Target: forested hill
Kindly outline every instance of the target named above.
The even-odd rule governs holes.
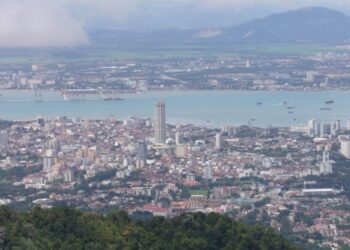
[[[96,249],[175,249],[254,249],[297,249],[297,247],[287,241],[270,229],[258,226],[248,226],[233,221],[228,217],[215,214],[206,215],[201,213],[188,214],[172,219],[158,217],[145,221],[133,221],[125,212],[117,211],[112,212],[105,216],[91,213],[86,213],[66,208],[55,208],[47,210],[37,208],[27,213],[16,212],[5,207],[0,207],[0,239],[1,249],[87,249],[91,250]]]

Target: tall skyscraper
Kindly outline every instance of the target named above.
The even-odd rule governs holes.
[[[155,132],[155,142],[160,144],[164,144],[166,139],[166,126],[165,107],[165,103],[162,101],[158,101],[160,102],[156,102],[155,107],[155,126],[154,124]]]

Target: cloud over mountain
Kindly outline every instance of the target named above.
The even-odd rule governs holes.
[[[16,0],[4,0],[0,2],[0,47],[51,47],[72,46],[76,46],[88,43],[88,38],[80,22],[79,22],[61,5],[53,1],[25,0],[20,1]]]

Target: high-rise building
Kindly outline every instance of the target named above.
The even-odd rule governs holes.
[[[38,117],[37,120],[37,125],[41,127],[44,127],[45,125],[45,119],[41,117]]]
[[[347,130],[350,130],[350,120],[348,120],[347,123]]]
[[[64,179],[64,181],[69,183],[74,181],[74,174],[73,170],[69,170],[71,169],[67,170],[66,170],[63,175]]]
[[[308,132],[310,136],[315,136],[316,134],[316,127],[318,123],[318,120],[314,119],[310,119],[312,120],[309,120],[308,125]]]
[[[223,127],[222,132],[227,133],[227,134],[229,137],[233,137],[234,136],[236,131],[235,127],[228,125],[227,125]]]
[[[1,133],[0,131],[0,146],[6,147],[8,144],[9,139],[8,134],[6,131],[2,131]]]
[[[315,133],[315,136],[320,136],[322,132],[321,131],[321,126],[322,126],[321,122],[317,121],[315,125],[315,131],[314,129]]]
[[[348,137],[341,137],[339,138],[341,145],[341,154],[347,158],[350,159],[350,138]]]
[[[209,164],[207,164],[204,169],[204,179],[211,180],[213,179],[213,170],[211,165]]]
[[[321,136],[326,136],[331,134],[331,126],[332,128],[331,124],[326,123],[322,123],[321,126]]]
[[[176,145],[176,157],[179,158],[187,158],[189,154],[189,150],[188,145],[182,144],[178,145]]]
[[[175,139],[176,145],[180,145],[182,142],[182,134],[179,132],[178,131],[175,135]]]
[[[139,141],[137,146],[136,159],[142,161],[148,160],[147,159],[147,146],[145,142],[141,141]]]
[[[306,79],[304,79],[308,82],[314,82],[315,81],[315,77],[316,73],[311,71],[307,71],[309,72],[306,72]]]
[[[250,68],[251,67],[251,63],[249,59],[246,61],[246,66],[245,64],[246,68]]]
[[[215,139],[216,139],[215,148],[217,149],[221,149],[222,145],[222,137],[221,133],[217,133]]]
[[[45,152],[45,154],[43,158],[43,169],[46,170],[50,170],[53,165],[54,165],[54,161],[53,150],[51,149],[47,149]]]
[[[339,120],[337,120],[334,122],[335,126],[335,127],[338,131],[341,130],[341,121]]]
[[[53,151],[53,155],[57,155],[60,151],[61,147],[60,146],[60,141],[57,139],[53,139],[48,141],[46,147],[47,145],[47,149],[51,149]]]
[[[322,162],[320,166],[320,173],[323,174],[328,174],[332,173],[332,164],[330,162],[329,151],[325,150],[323,153],[323,158]]]
[[[166,124],[165,103],[162,101],[155,103],[155,122],[154,126],[155,130],[155,142],[160,144],[164,144],[166,140]]]
[[[337,121],[333,121],[331,125],[331,135],[335,136],[336,135],[337,135],[341,128],[341,125],[340,120],[335,120]]]

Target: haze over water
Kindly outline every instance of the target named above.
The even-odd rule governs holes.
[[[106,101],[94,99],[83,101],[63,101],[59,92],[42,92],[42,98],[36,97],[33,91],[1,91],[0,102],[0,118],[11,120],[27,120],[34,119],[40,115],[46,118],[52,118],[63,115],[70,117],[77,117],[85,119],[104,119],[110,117],[121,119],[132,117],[153,118],[154,108],[154,102],[163,99],[166,103],[167,123],[191,123],[212,126],[219,126],[225,124],[240,125],[249,124],[264,127],[269,125],[278,126],[287,126],[304,123],[313,118],[317,118],[323,121],[330,121],[339,119],[343,121],[350,119],[350,92],[341,91],[321,92],[264,92],[242,91],[177,91],[151,92],[123,95],[124,101]],[[331,100],[335,102],[331,105],[326,105],[325,102]],[[333,110],[319,110],[327,107]],[[288,107],[295,107],[295,109],[288,109]],[[258,105],[259,101],[263,104]]]

